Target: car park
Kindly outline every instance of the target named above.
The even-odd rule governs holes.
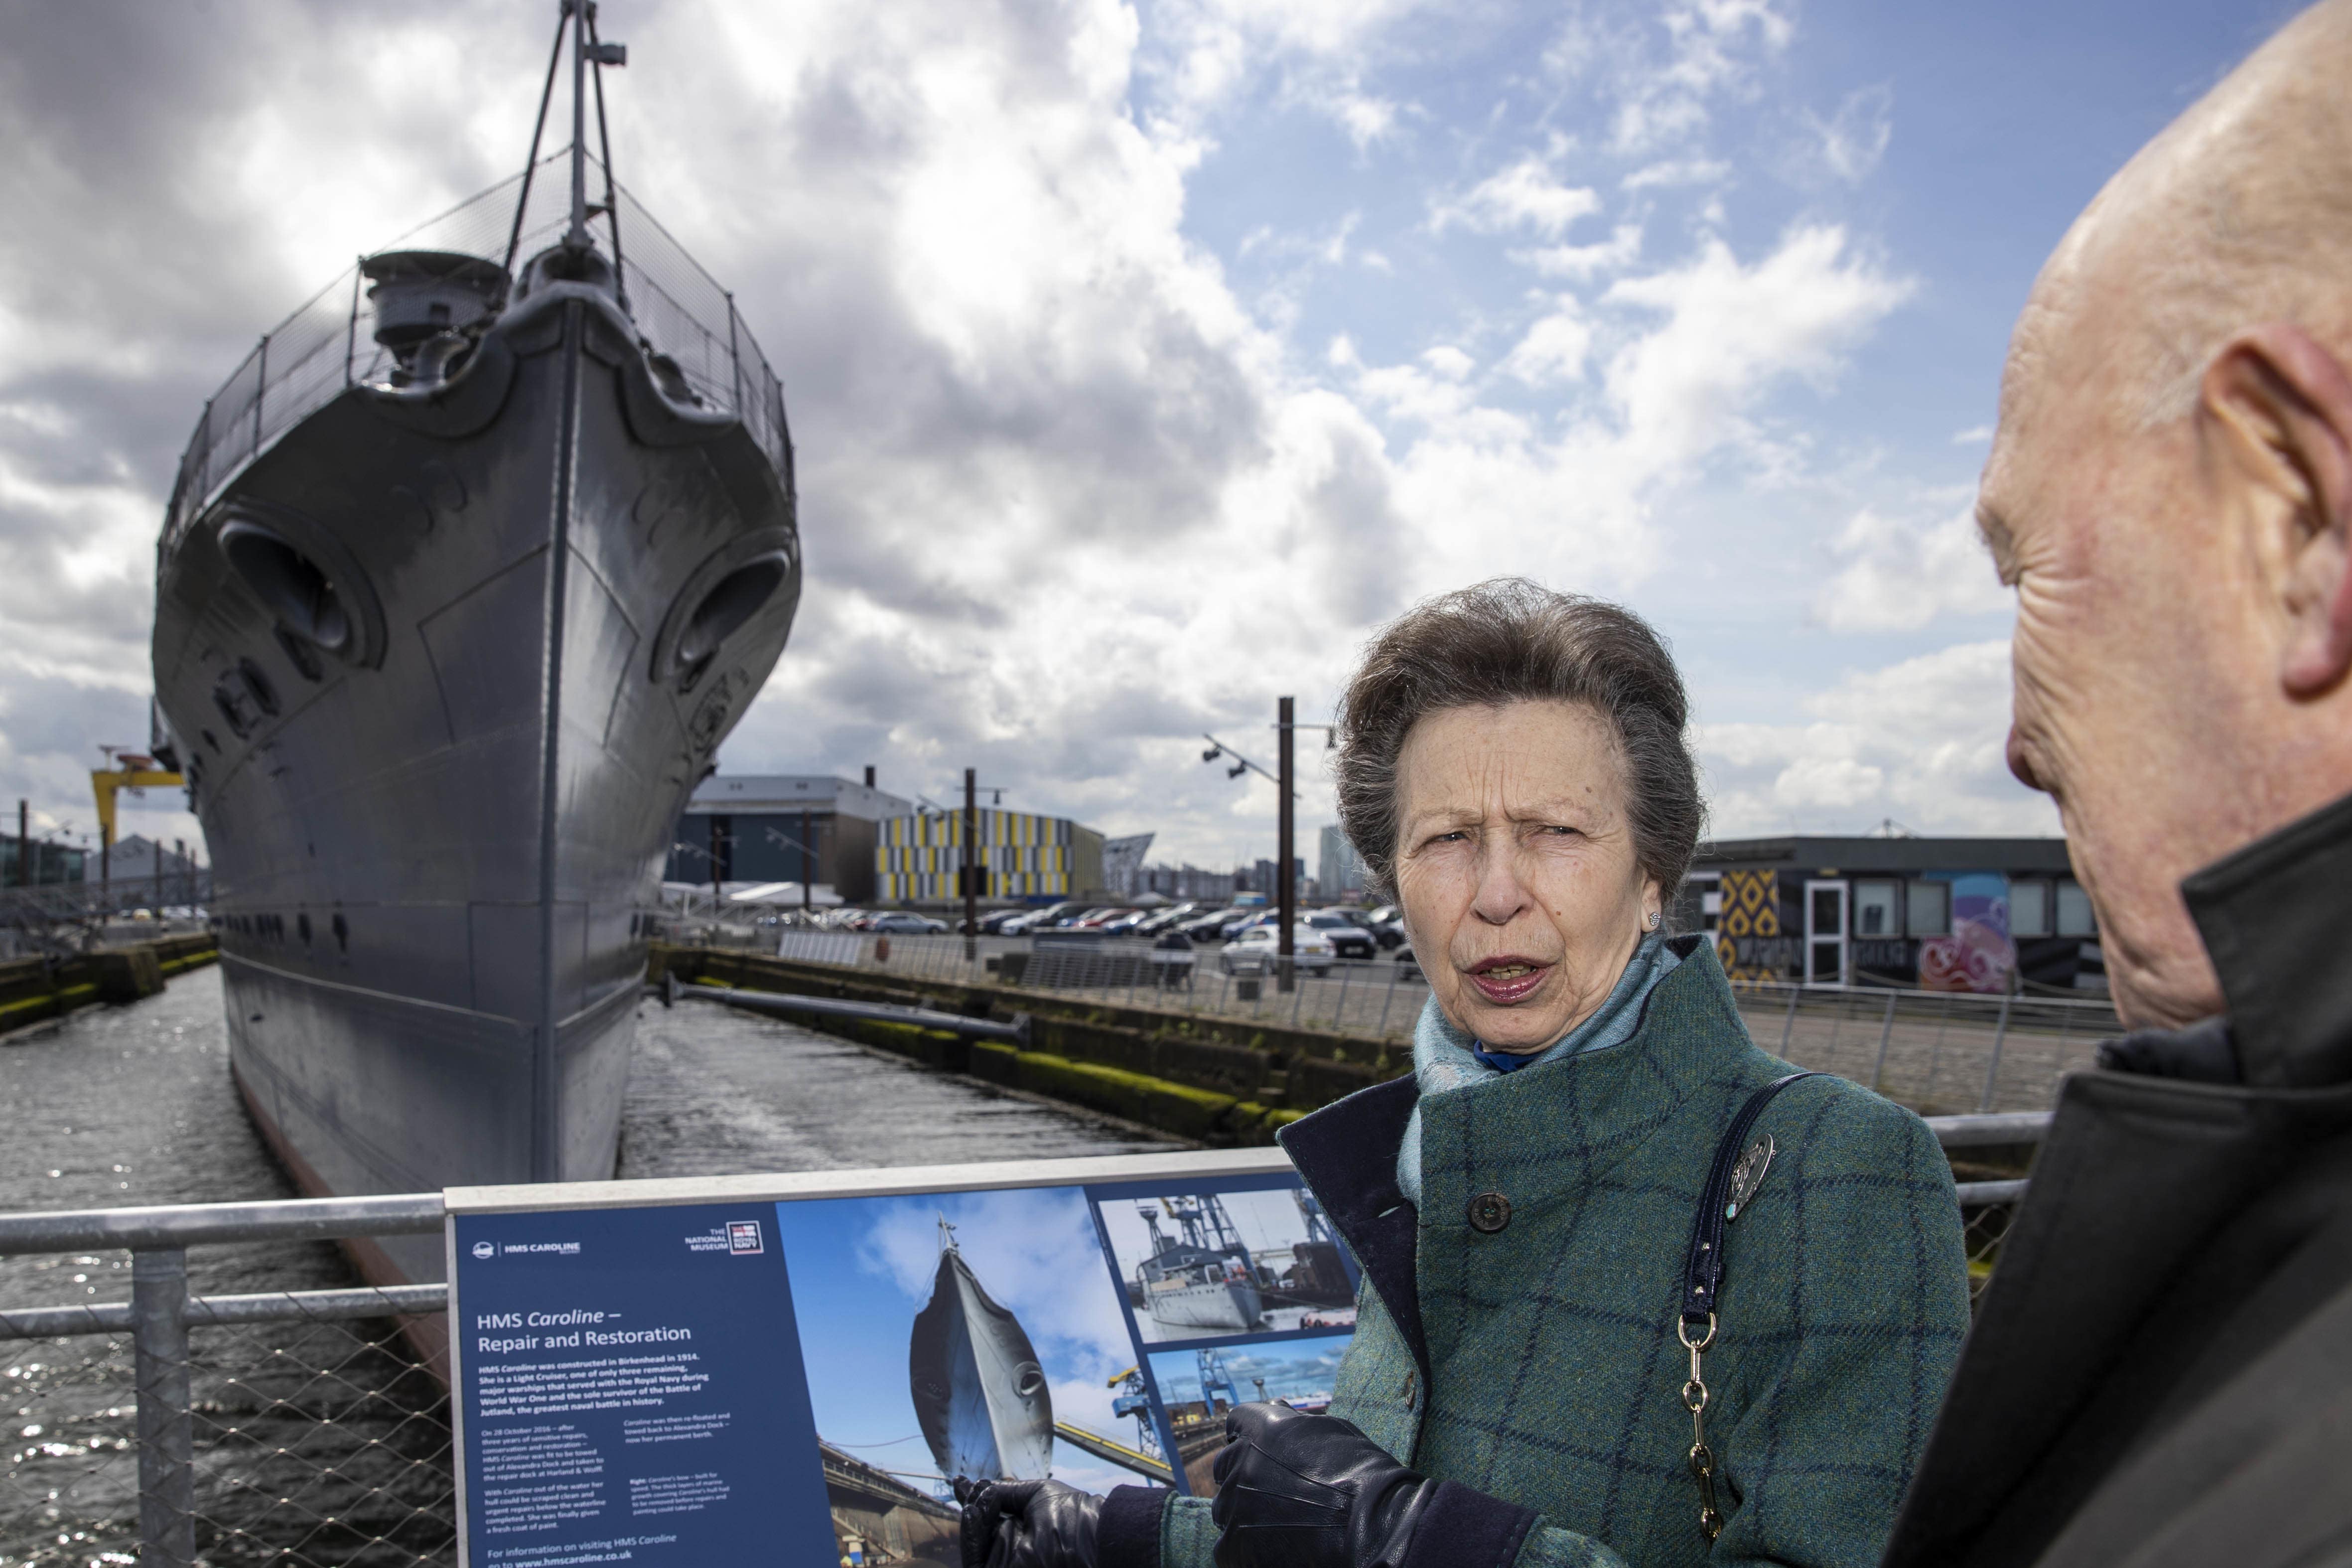
[[[1278,960],[1277,944],[1278,928],[1273,925],[1253,925],[1220,949],[1219,967],[1228,975],[1251,973],[1266,973]],[[1293,962],[1297,969],[1317,975],[1328,975],[1337,957],[1325,931],[1302,922],[1293,923]]]

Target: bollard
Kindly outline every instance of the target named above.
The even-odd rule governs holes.
[[[188,1333],[184,1316],[188,1298],[184,1248],[142,1249],[133,1253],[132,1305],[142,1563],[167,1568],[189,1568],[194,1560],[193,1445]]]

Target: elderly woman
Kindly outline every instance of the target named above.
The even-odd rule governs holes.
[[[1370,872],[1393,888],[1432,994],[1415,1033],[1413,1073],[1303,1118],[1281,1140],[1361,1265],[1358,1323],[1328,1416],[1252,1404],[1231,1416],[1213,1501],[1127,1487],[1099,1500],[1056,1483],[999,1484],[966,1510],[966,1562],[1012,1568],[1503,1568],[1507,1564],[1876,1563],[1968,1326],[1965,1259],[1949,1169],[1918,1118],[1837,1077],[1798,1077],[1751,1042],[1709,942],[1664,929],[1703,818],[1678,672],[1653,630],[1622,607],[1500,580],[1423,604],[1376,639],[1344,700],[1339,813]]]

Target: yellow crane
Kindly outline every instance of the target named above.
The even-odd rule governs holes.
[[[115,836],[117,794],[123,789],[140,790],[147,787],[181,786],[185,783],[180,772],[163,770],[153,756],[107,747],[112,767],[92,771],[91,777],[100,826],[101,857],[100,883],[110,881],[110,851]]]

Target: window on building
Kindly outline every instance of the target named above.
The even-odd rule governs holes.
[[[2052,933],[2050,900],[2051,888],[2047,881],[2034,880],[2013,880],[2011,885],[2011,926],[2012,937],[2020,939],[2049,937]]]
[[[2097,934],[2095,917],[2087,894],[2080,884],[2070,879],[2060,881],[2056,886],[2056,931],[2060,937],[2092,937]]]
[[[1892,938],[1899,935],[1901,931],[1898,899],[1898,883],[1864,880],[1854,884],[1854,935],[1864,938]]]
[[[1906,934],[1912,937],[1930,937],[1948,935],[1950,929],[1949,906],[1949,884],[1938,881],[1916,880],[1906,884]]]

